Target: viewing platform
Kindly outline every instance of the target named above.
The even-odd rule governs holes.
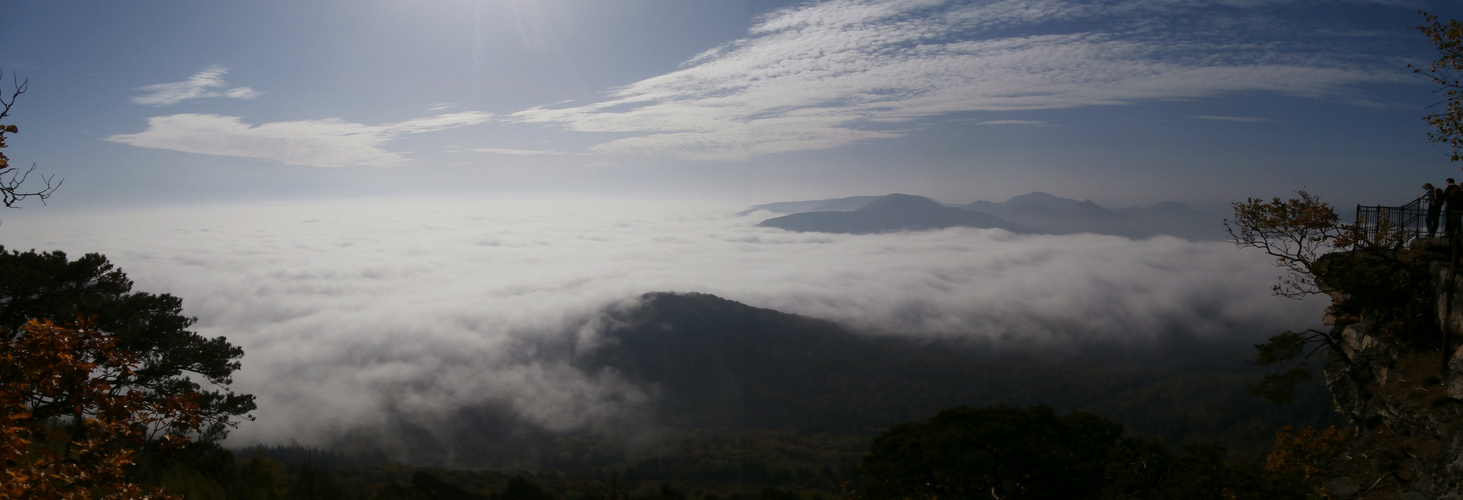
[[[1416,199],[1402,206],[1371,206],[1357,205],[1355,225],[1368,240],[1374,238],[1383,232],[1395,232],[1402,240],[1398,243],[1406,244],[1428,239],[1426,223],[1427,208],[1421,199]],[[1444,223],[1443,216],[1439,217],[1439,223],[1435,236],[1442,236]]]

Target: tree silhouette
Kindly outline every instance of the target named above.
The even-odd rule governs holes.
[[[180,445],[205,424],[198,413],[198,394],[177,394],[155,398],[141,392],[124,390],[116,383],[133,377],[141,363],[138,354],[121,348],[116,339],[101,333],[90,320],[80,319],[75,325],[61,326],[46,320],[31,320],[21,327],[22,335],[0,341],[0,435],[0,461],[6,468],[0,476],[0,498],[174,498],[159,491],[149,493],[126,479],[127,470],[144,441]],[[60,406],[69,409],[63,421],[33,409]]]
[[[1451,161],[1463,160],[1463,24],[1456,20],[1440,21],[1438,16],[1423,11],[1424,24],[1413,27],[1432,40],[1440,56],[1425,69],[1409,65],[1414,71],[1430,78],[1444,95],[1444,109],[1429,114],[1423,119],[1436,130],[1428,134],[1431,141],[1449,144],[1452,149]]]
[[[15,209],[20,201],[34,197],[44,202],[59,188],[64,180],[53,182],[54,176],[40,176],[42,185],[37,188],[27,188],[25,185],[29,177],[36,169],[34,164],[23,170],[10,166],[8,157],[0,150],[0,203]],[[0,91],[0,119],[7,117],[19,96],[28,90],[28,80],[18,80],[12,73],[12,89],[7,100]],[[18,133],[18,127],[12,124],[0,124],[0,149],[7,147],[5,134]],[[0,71],[0,81],[3,81],[3,71]]]
[[[210,441],[222,438],[233,425],[255,408],[253,395],[231,393],[227,388],[233,373],[239,369],[243,350],[221,337],[205,338],[187,329],[197,320],[182,314],[182,300],[172,295],[131,292],[132,282],[102,255],[93,253],[72,261],[63,252],[7,251],[0,246],[0,341],[13,341],[23,336],[24,326],[33,319],[95,317],[93,328],[115,342],[118,348],[137,355],[140,363],[126,374],[109,375],[107,383],[140,396],[160,401],[184,394],[196,398],[198,415],[205,420],[199,438]],[[40,418],[64,417],[72,413],[70,405],[55,401],[36,401],[29,409]],[[104,362],[100,357],[87,361]]]
[[[865,478],[865,497],[872,499],[916,498],[1093,498],[1103,488],[1106,458],[1123,433],[1121,425],[1082,411],[1059,417],[1048,407],[1017,408],[1001,406],[981,409],[958,407],[941,411],[927,423],[899,424],[875,439],[858,472]]]
[[[1175,455],[1164,442],[1124,436],[1122,425],[1084,411],[1058,415],[1048,406],[1021,408],[1000,406],[977,409],[963,406],[941,411],[927,422],[899,424],[876,438],[858,470],[864,481],[864,499],[1096,499],[1152,499],[1309,498],[1314,486],[1292,470],[1265,470],[1259,463],[1230,460],[1224,447],[1214,444],[1186,444],[1183,455]]]
[[[1302,190],[1297,192],[1297,197],[1283,200],[1277,197],[1268,202],[1255,198],[1233,203],[1234,215],[1223,222],[1231,242],[1242,248],[1256,248],[1277,259],[1275,265],[1285,271],[1273,288],[1274,294],[1290,298],[1299,298],[1321,292],[1317,282],[1316,260],[1327,254],[1352,243],[1353,231],[1341,222],[1333,207],[1308,192]]]

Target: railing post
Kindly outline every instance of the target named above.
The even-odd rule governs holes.
[[[1419,239],[1426,224],[1427,209],[1421,207],[1421,200],[1414,200],[1402,206],[1370,206],[1356,205],[1356,226],[1364,238],[1372,239],[1382,237],[1383,229],[1391,239],[1395,239],[1397,244],[1405,244],[1415,239]]]
[[[1455,228],[1454,233],[1448,236],[1450,251],[1450,261],[1446,283],[1444,315],[1440,326],[1442,339],[1440,379],[1446,384],[1450,368],[1451,353],[1450,348],[1450,324],[1453,318],[1452,311],[1457,281],[1456,276],[1458,257],[1458,244],[1460,228]]]

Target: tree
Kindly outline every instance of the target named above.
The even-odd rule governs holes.
[[[1103,487],[1106,458],[1123,433],[1122,426],[1092,414],[1076,412],[1060,417],[1047,407],[1018,408],[1002,406],[978,409],[962,406],[941,411],[928,422],[897,425],[876,438],[858,470],[865,479],[864,497],[872,499],[918,498],[1094,498]]]
[[[54,176],[41,176],[42,185],[38,189],[24,187],[29,177],[36,169],[34,164],[22,171],[10,166],[8,157],[0,150],[0,203],[7,207],[16,208],[20,201],[34,197],[44,202],[59,188],[64,180],[53,182]],[[28,87],[28,80],[21,81],[12,76],[12,88],[8,100],[0,92],[0,119],[7,117],[19,95],[24,94]],[[18,127],[12,124],[8,125],[0,124],[0,149],[7,147],[5,134],[18,133]],[[3,81],[3,71],[0,71],[0,81]]]
[[[1428,277],[1425,269],[1405,261],[1399,252],[1410,236],[1382,216],[1375,227],[1365,231],[1357,224],[1343,224],[1332,207],[1302,189],[1295,198],[1283,200],[1277,197],[1268,202],[1253,198],[1233,204],[1234,216],[1223,221],[1232,243],[1243,248],[1256,248],[1273,257],[1284,272],[1272,290],[1278,296],[1298,298],[1327,292],[1334,300],[1327,313],[1335,317],[1352,318],[1367,308],[1378,326],[1372,331],[1402,336],[1411,334],[1427,316],[1417,307],[1427,303]],[[1346,366],[1352,363],[1341,347],[1340,328],[1325,331],[1313,329],[1283,332],[1258,345],[1257,364],[1275,368],[1251,388],[1251,392],[1279,404],[1290,402],[1295,384],[1311,378],[1312,371],[1305,362],[1317,353],[1324,353]]]
[[[1233,203],[1234,215],[1223,222],[1232,243],[1241,248],[1257,248],[1276,259],[1276,266],[1285,271],[1272,288],[1273,293],[1284,297],[1299,298],[1322,292],[1317,280],[1317,266],[1321,257],[1335,250],[1345,232],[1334,209],[1306,191],[1297,191],[1298,198],[1283,200],[1277,197],[1268,202],[1255,198]],[[1259,353],[1257,365],[1277,367],[1249,388],[1252,394],[1262,396],[1277,404],[1290,403],[1296,383],[1311,379],[1311,369],[1303,363],[1318,349],[1315,345],[1335,347],[1336,341],[1326,332],[1311,329],[1301,332],[1287,331],[1272,337],[1265,343],[1255,345]],[[1291,365],[1296,360],[1303,361],[1298,365]]]
[[[411,483],[412,498],[439,500],[476,500],[485,499],[485,495],[479,495],[468,491],[457,485],[450,483],[424,471],[419,470],[412,475]]]
[[[1276,259],[1276,266],[1285,271],[1271,290],[1277,295],[1290,298],[1302,298],[1308,295],[1322,293],[1324,284],[1318,279],[1320,259],[1336,250],[1351,245],[1355,230],[1340,223],[1339,217],[1331,206],[1308,192],[1299,190],[1296,198],[1282,200],[1277,197],[1268,202],[1255,198],[1233,203],[1234,215],[1223,222],[1231,242],[1242,248],[1257,248]],[[1338,342],[1330,333],[1309,329],[1302,332],[1287,331],[1272,337],[1265,343],[1255,345],[1259,353],[1257,364],[1276,368],[1250,387],[1251,394],[1262,396],[1277,404],[1290,403],[1296,383],[1311,379],[1311,369],[1303,362],[1320,348],[1327,347],[1339,354]]]
[[[543,491],[543,489],[522,475],[514,475],[507,483],[503,491],[489,496],[490,500],[553,500],[554,497]],[[662,483],[659,498],[672,499],[678,496],[670,493],[679,494],[680,499],[684,500],[685,496],[670,488],[668,484]]]
[[[1445,96],[1445,109],[1428,114],[1423,120],[1437,129],[1427,135],[1434,142],[1447,143],[1453,150],[1451,160],[1456,162],[1463,158],[1463,24],[1456,20],[1440,21],[1438,16],[1423,11],[1424,25],[1414,26],[1433,42],[1440,56],[1426,69],[1411,66],[1415,73],[1423,74],[1431,78]]]
[[[1346,433],[1332,426],[1318,432],[1313,428],[1308,427],[1297,429],[1292,426],[1285,426],[1275,435],[1275,447],[1266,457],[1264,466],[1267,470],[1297,474],[1305,481],[1319,486],[1320,481],[1324,479],[1339,458],[1343,449],[1349,438]]]
[[[104,498],[109,499],[176,498],[158,491],[148,492],[126,480],[127,469],[144,440],[179,446],[206,424],[199,412],[198,395],[185,393],[161,397],[127,389],[117,383],[133,377],[141,364],[139,354],[120,348],[118,340],[97,330],[91,321],[81,317],[74,325],[62,326],[47,320],[31,320],[20,328],[20,334],[0,341],[0,460],[5,470],[0,476],[0,498]],[[33,410],[65,406],[69,412],[63,417]]]
[[[1268,202],[1255,198],[1233,203],[1234,215],[1223,222],[1231,242],[1240,247],[1257,248],[1276,258],[1276,265],[1285,271],[1278,282],[1272,289],[1276,295],[1291,298],[1300,298],[1321,292],[1316,279],[1316,262],[1321,256],[1352,244],[1354,230],[1341,223],[1334,209],[1306,191],[1299,190],[1296,197],[1284,201],[1277,197]]]
[[[182,300],[172,295],[131,292],[132,282],[102,255],[91,253],[72,261],[63,252],[7,251],[0,246],[0,341],[11,342],[24,335],[24,328],[32,319],[95,317],[93,328],[116,343],[118,348],[138,356],[137,368],[105,377],[105,382],[156,402],[183,395],[196,398],[198,415],[203,421],[197,437],[206,441],[217,440],[256,407],[252,395],[229,392],[232,374],[239,369],[243,351],[223,337],[205,338],[187,329],[197,320],[182,314]],[[71,416],[73,408],[60,401],[35,401],[29,410],[41,419]],[[100,363],[106,360],[96,357],[90,361]]]
[[[864,499],[992,498],[1149,499],[1307,498],[1313,490],[1294,474],[1265,470],[1252,461],[1232,461],[1218,444],[1186,444],[1183,455],[1175,455],[1164,442],[1123,436],[1122,425],[1092,414],[1076,411],[1061,417],[1045,406],[1022,408],[1001,406],[978,409],[962,406],[941,411],[927,423],[898,424],[875,439],[858,470],[864,479]]]

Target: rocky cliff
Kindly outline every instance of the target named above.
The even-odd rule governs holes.
[[[1359,252],[1332,255],[1321,261],[1320,281],[1333,299],[1324,321],[1331,329],[1314,337],[1327,353],[1324,374],[1336,409],[1351,422],[1353,439],[1332,463],[1333,476],[1326,484],[1327,494],[1337,498],[1440,498],[1463,499],[1463,344],[1463,277],[1455,278],[1446,241],[1422,241],[1398,255],[1384,256]],[[1455,270],[1463,275],[1463,262]]]

